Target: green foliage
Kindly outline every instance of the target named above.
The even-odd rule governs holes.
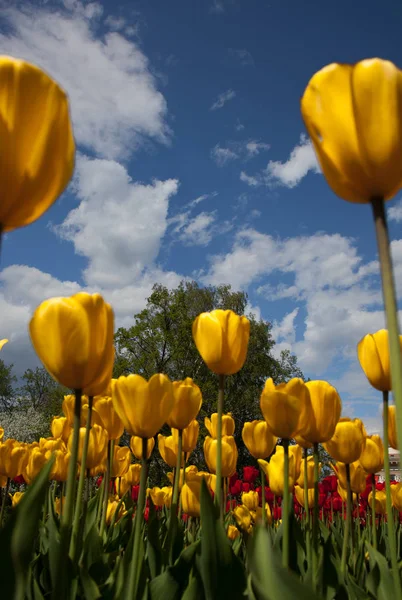
[[[14,405],[15,401],[15,396],[14,385],[17,381],[17,377],[12,373],[13,369],[13,364],[7,365],[0,358],[0,411],[8,411],[12,409]]]
[[[29,406],[50,417],[61,414],[61,406],[64,395],[69,393],[69,390],[55,381],[43,367],[36,367],[35,370],[27,369],[22,377],[23,384],[19,389],[19,405],[23,408]]]

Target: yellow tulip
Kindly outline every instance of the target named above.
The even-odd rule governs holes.
[[[85,427],[87,422],[89,411],[89,404],[83,403],[81,408],[80,423],[81,427]],[[103,422],[99,414],[95,408],[92,408],[91,413],[91,427],[96,424],[103,428],[104,428]]]
[[[388,332],[385,328],[373,334],[368,334],[361,339],[357,346],[358,358],[361,366],[367,378],[372,386],[379,391],[389,391],[392,389],[390,368],[390,358]],[[402,348],[402,336],[399,336],[401,350]]]
[[[222,477],[230,477],[235,474],[238,456],[238,450],[234,438],[231,436],[222,436]],[[217,448],[217,440],[207,436],[204,441],[204,445],[203,447],[205,460],[210,472],[216,474]]]
[[[173,436],[164,436],[160,433],[158,436],[158,446],[159,452],[163,460],[171,467],[176,467],[177,461],[178,446]],[[181,457],[181,464],[183,467],[183,457]]]
[[[337,391],[332,385],[325,381],[316,380],[307,382],[306,385],[310,393],[311,412],[307,429],[303,432],[302,436],[306,442],[315,443],[322,443],[327,441],[332,438],[341,413],[342,405],[341,400]]]
[[[236,526],[230,525],[228,527],[227,533],[227,537],[232,541],[233,541],[240,536],[240,533]]]
[[[58,382],[67,387],[78,390],[82,390],[94,383],[103,376],[113,363],[114,352],[113,343],[114,318],[111,306],[98,294],[91,295],[83,291],[68,298],[54,298],[44,301],[35,311],[29,325],[30,336],[35,350],[47,370]]]
[[[300,477],[302,462],[302,451],[300,446],[296,445],[290,445],[289,448],[289,456],[293,455],[294,461],[294,475],[295,481]]]
[[[379,435],[373,435],[366,438],[366,444],[364,449],[359,459],[361,464],[366,472],[369,473],[374,474],[378,472],[383,468],[384,464],[384,450],[382,440]]]
[[[112,462],[111,477],[120,477],[124,476],[127,472],[130,466],[131,462],[131,455],[130,448],[119,446],[115,446],[113,456]]]
[[[0,98],[1,148],[7,149],[1,162],[2,166],[1,172],[2,190],[0,205],[0,224],[3,232],[27,225],[37,220],[56,201],[67,185],[73,173],[74,167],[75,147],[71,123],[67,96],[57,83],[39,68],[24,61],[6,56],[0,56]]]
[[[147,493],[151,498],[154,505],[160,507],[165,506],[170,509],[172,498],[172,486],[165,486],[161,488],[157,487],[147,490]]]
[[[93,407],[97,412],[101,419],[103,427],[105,428],[108,433],[109,439],[116,440],[121,437],[124,431],[124,425],[114,408],[111,396],[95,396],[94,398]]]
[[[392,503],[393,507],[397,509],[398,512],[402,512],[402,483],[398,483],[398,484],[390,486],[391,492]]]
[[[248,492],[244,492],[241,494],[241,498],[242,504],[246,506],[250,511],[255,511],[258,509],[259,503],[259,499],[258,492],[254,491],[250,491]]]
[[[275,452],[271,458],[269,463],[263,459],[258,459],[258,463],[263,470],[268,479],[269,486],[274,494],[278,496],[282,496],[284,491],[284,450],[283,446],[277,446]],[[299,456],[296,450],[289,453],[289,477],[288,481],[289,485],[289,491],[292,492],[295,482],[298,477],[299,473],[297,472],[299,460]],[[295,445],[294,448],[298,448],[300,453],[300,461],[301,459],[301,448]],[[293,446],[288,449],[293,448]]]
[[[295,435],[294,438],[296,442],[300,447],[304,449],[308,449],[313,447],[313,444],[304,439],[301,435]]]
[[[62,404],[62,410],[69,425],[72,429],[74,422],[75,398],[75,394],[70,394],[64,396]],[[88,405],[88,396],[81,394],[81,412],[84,405]],[[81,419],[81,426],[85,426],[86,422]],[[58,435],[53,437],[59,437]]]
[[[174,398],[172,390],[172,384],[168,377],[162,374],[155,374],[147,381],[139,375],[120,376],[117,380],[112,380],[112,396],[115,409],[129,434],[145,438],[150,438],[156,435],[167,420],[174,406]]]
[[[305,466],[307,469],[307,487],[310,489],[314,487],[314,457],[315,456],[311,455],[301,461],[300,469],[300,473],[295,483],[299,486],[304,487],[304,474]],[[321,469],[321,464],[319,464],[319,473]]]
[[[28,459],[23,472],[23,476],[25,480],[28,484],[32,483],[47,462],[46,454],[38,447],[34,447],[29,451],[28,455]]]
[[[296,434],[304,431],[309,420],[309,411],[310,403],[309,392],[303,380],[299,378],[293,378],[289,382],[276,385],[273,382],[272,377],[266,381],[265,386],[260,399],[260,409],[272,433],[276,436],[287,439],[293,438]]]
[[[3,440],[4,436],[4,430],[1,426],[0,428],[0,444]]]
[[[66,450],[56,450],[52,452],[50,451],[45,451],[46,460],[50,460],[53,453],[54,457],[54,463],[49,476],[49,479],[61,482],[67,481],[68,473],[68,469],[70,457],[70,453]]]
[[[67,417],[53,417],[51,424],[51,433],[54,438],[61,438],[66,444],[67,442],[72,430],[70,423],[68,421]]]
[[[375,513],[383,515],[387,514],[386,503],[386,492],[383,490],[376,490],[375,497],[375,503],[373,503],[373,495],[370,491],[368,498],[368,503],[371,509],[375,511]]]
[[[200,388],[194,383],[192,379],[189,377],[182,381],[177,381],[173,382],[172,387],[174,399],[174,406],[167,420],[168,425],[172,428],[184,430],[197,416],[202,404],[202,396]]]
[[[10,438],[0,444],[0,474],[11,479],[12,479],[23,473],[28,460],[28,452],[27,447],[16,440]]]
[[[109,499],[108,502],[106,514],[106,524],[110,526],[114,517],[116,523],[126,514],[125,505],[123,501],[118,510],[119,501],[115,499]]]
[[[9,342],[9,340],[7,339],[4,339],[0,340],[0,351],[4,346],[5,344]],[[1,442],[1,438],[0,440]]]
[[[274,449],[277,442],[277,437],[274,436],[268,426],[267,422],[263,420],[252,420],[254,421],[244,423],[242,433],[242,439],[251,455],[257,459],[259,458],[264,459],[270,456]]]
[[[88,469],[93,469],[102,463],[105,459],[107,455],[108,435],[105,429],[104,429],[98,425],[94,425],[90,430],[89,437],[88,450],[85,468]],[[78,461],[81,465],[82,454],[86,428],[81,426],[79,433]],[[68,443],[68,447],[71,452],[73,435],[71,434]]]
[[[366,482],[367,474],[361,464],[359,460],[358,460],[348,466],[350,466],[350,470],[351,488],[354,493],[359,494],[363,493],[366,488]],[[346,464],[341,462],[337,462],[335,466],[331,465],[334,471],[338,478],[339,483],[342,488],[346,490],[347,489],[346,468]]]
[[[231,413],[227,413],[222,415],[222,436],[233,436],[235,428],[235,423]],[[217,438],[218,413],[213,413],[210,420],[207,416],[204,420],[204,423],[211,437],[215,439]]]
[[[295,496],[298,503],[303,507],[305,507],[305,493],[303,485],[295,485],[294,490]],[[311,510],[314,506],[314,488],[308,488],[307,492],[308,498],[308,506]]]
[[[130,465],[127,471],[124,476],[125,480],[126,479],[130,486],[134,486],[139,484],[141,471],[141,465],[139,464],[130,464]]]
[[[262,521],[262,508],[258,506],[256,510],[251,510],[250,512],[252,519],[254,523],[257,523]],[[272,515],[270,507],[268,503],[265,504],[266,521],[270,524],[272,523]]]
[[[358,203],[368,203],[374,197],[392,198],[402,186],[402,137],[401,133],[402,73],[394,64],[388,61],[375,58],[361,61],[354,65],[333,63],[318,71],[311,79],[304,93],[301,103],[302,115],[317,154],[320,165],[329,185],[336,194],[347,201]]]
[[[17,491],[12,495],[10,495],[12,503],[12,508],[15,508],[17,505],[21,500],[24,495],[25,492],[21,492]]]
[[[190,474],[197,474],[198,470],[196,466],[194,465],[190,465],[185,469],[185,473],[184,476],[187,481],[187,475]],[[183,483],[183,469],[180,469],[179,484],[179,490],[181,490]],[[169,472],[168,471],[167,476],[169,480],[172,485],[174,484],[174,474],[173,472]],[[211,487],[210,483],[210,478],[213,476],[209,473],[204,473],[200,472],[205,476],[208,486]]]
[[[192,334],[198,351],[210,370],[219,375],[230,375],[238,372],[243,366],[246,359],[250,332],[250,321],[244,316],[239,316],[230,310],[222,310],[218,309],[211,312],[202,313],[193,321]]]
[[[143,438],[136,436],[132,436],[130,439],[130,448],[135,457],[139,460],[142,460]],[[151,455],[155,445],[155,439],[152,437],[147,440],[147,454],[146,459],[148,460]]]
[[[388,430],[389,444],[393,449],[398,449],[398,445],[396,425],[396,409],[395,405],[389,405],[388,408]]]
[[[359,459],[365,447],[366,441],[366,436],[362,421],[359,419],[352,420],[346,417],[344,417],[337,423],[333,437],[324,444],[325,449],[336,461],[348,464],[355,462]]]
[[[347,501],[347,489],[342,487],[340,484],[339,480],[338,482],[337,489],[338,494],[340,495],[343,502],[346,503]],[[357,495],[356,493],[352,491],[352,503],[355,503],[357,500]]]
[[[62,500],[61,498],[56,498],[55,501],[54,506],[56,514],[60,515],[61,513],[61,509],[62,507],[64,511],[65,503],[65,496],[62,496]]]
[[[199,432],[199,423],[194,419],[182,432],[182,451],[187,455],[186,459],[187,461],[189,454],[196,448]],[[178,444],[178,429],[172,428],[172,434],[174,439]]]
[[[60,438],[56,439],[51,437],[52,438],[40,438],[38,445],[41,451],[48,451],[52,452],[56,450],[59,450],[66,451],[66,445],[62,439]]]
[[[239,527],[245,532],[250,533],[252,529],[252,517],[250,512],[246,505],[237,505],[233,511],[233,515],[236,522]]]
[[[202,481],[204,478],[203,474],[196,472],[186,472],[186,481],[181,490],[182,511],[191,517],[200,517],[200,498]]]

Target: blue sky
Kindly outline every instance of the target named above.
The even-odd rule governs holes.
[[[78,152],[74,179],[66,193],[35,225],[8,234],[3,245],[0,302],[2,336],[10,338],[1,355],[20,372],[35,363],[27,332],[27,323],[35,307],[46,297],[71,294],[78,290],[101,291],[115,308],[117,325],[129,326],[134,313],[141,309],[155,281],[172,287],[185,277],[212,284],[228,283],[249,293],[251,311],[272,323],[278,350],[288,348],[297,355],[305,374],[313,378],[326,378],[340,389],[346,415],[363,417],[371,430],[378,428],[380,400],[367,384],[356,360],[356,344],[363,335],[384,326],[373,225],[369,206],[355,206],[335,198],[321,175],[300,115],[299,100],[312,74],[330,62],[353,62],[372,56],[390,59],[402,68],[402,4],[398,1],[341,1],[337,3],[249,0],[194,0],[87,3],[83,0],[50,1],[3,4],[0,20],[0,52],[31,60],[49,72],[68,91]],[[398,289],[402,295],[402,194],[389,204],[390,229]]]

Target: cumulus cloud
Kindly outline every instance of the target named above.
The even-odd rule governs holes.
[[[399,199],[394,205],[389,207],[388,212],[388,214],[389,220],[394,221],[398,223],[402,222],[402,199]]]
[[[230,89],[226,91],[222,93],[221,93],[211,106],[210,109],[212,111],[217,110],[223,108],[225,104],[231,100],[236,96],[236,92],[234,90]]]
[[[85,4],[79,1],[65,2],[66,8],[56,10],[47,3],[41,6],[26,5],[2,7],[2,18],[6,27],[0,35],[0,45],[2,52],[28,60],[41,66],[68,91],[76,140],[84,148],[106,158],[127,158],[131,152],[148,141],[168,142],[170,131],[166,122],[167,106],[163,95],[157,90],[156,81],[151,72],[148,60],[138,45],[118,31],[122,22],[105,15],[105,25],[113,29],[101,37],[97,32],[103,13],[102,5],[95,3]]]
[[[217,166],[221,167],[225,165],[229,162],[237,159],[239,156],[237,153],[229,148],[225,148],[217,144],[211,151],[211,157],[217,165]]]
[[[250,139],[250,140],[241,142],[237,141],[230,141],[226,142],[226,146],[222,146],[218,143],[211,151],[211,157],[216,163],[220,167],[225,165],[229,162],[239,159],[246,161],[256,157],[261,153],[270,149],[270,145],[261,141]],[[242,172],[241,179],[244,176],[246,183],[249,176]]]

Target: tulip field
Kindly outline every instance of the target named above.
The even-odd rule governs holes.
[[[383,407],[383,435],[368,435],[362,420],[342,415],[342,400],[332,383],[320,380],[275,381],[268,376],[259,397],[260,419],[242,423],[241,434],[251,465],[239,468],[233,415],[225,411],[225,385],[231,376],[241,371],[246,359],[250,336],[250,320],[230,310],[219,309],[199,314],[192,323],[192,337],[200,356],[218,383],[215,413],[204,419],[207,436],[200,433],[203,390],[190,376],[174,382],[161,372],[147,379],[136,373],[114,379],[114,310],[97,292],[45,299],[34,311],[28,328],[34,350],[51,377],[70,390],[49,426],[49,436],[28,444],[12,438],[0,426],[0,598],[22,600],[66,599],[171,600],[231,600],[402,599],[402,483],[391,481],[389,452],[402,438],[402,348],[384,202],[402,188],[401,138],[402,72],[389,62],[374,58],[354,65],[331,64],[312,76],[301,101],[301,112],[328,185],[345,201],[371,205],[382,277],[386,328],[356,340],[356,359]],[[10,192],[0,203],[0,232],[9,231],[35,221],[54,203],[73,175],[75,150],[67,96],[52,79],[37,67],[10,57],[0,57],[0,113],[10,154],[9,169],[2,175]],[[151,459],[157,455],[167,465],[168,474],[152,487]],[[32,118],[17,120],[15,105],[22,102]],[[195,448],[201,444],[206,471],[197,462]]]

